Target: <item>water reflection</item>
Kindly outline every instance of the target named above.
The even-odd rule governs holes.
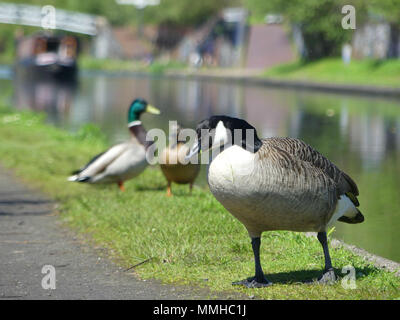
[[[46,111],[49,115],[49,121],[74,131],[87,122],[93,122],[99,125],[112,142],[118,142],[127,138],[126,121],[126,110],[133,97],[143,97],[162,110],[162,117],[143,117],[146,129],[156,128],[168,129],[168,120],[176,120],[186,127],[195,127],[197,122],[213,114],[224,114],[244,118],[254,125],[262,137],[277,136],[290,136],[300,138],[314,146],[352,176],[359,185],[361,209],[366,217],[365,223],[358,225],[337,224],[336,236],[377,254],[400,261],[400,251],[397,245],[400,239],[399,231],[400,221],[400,163],[400,101],[378,98],[340,95],[290,90],[284,90],[216,81],[185,80],[159,77],[119,77],[98,74],[94,75],[83,75],[80,79],[78,89],[58,86],[54,83],[42,83],[28,84],[14,83],[14,104],[19,108],[29,108]],[[0,97],[12,88],[12,80],[0,79],[1,90]],[[204,173],[197,183],[205,186]]]
[[[64,82],[60,83],[53,81],[50,79],[39,79],[33,82],[27,79],[21,78],[15,78],[13,82],[14,86],[14,98],[13,104],[19,109],[31,109],[36,111],[45,112],[49,115],[53,123],[58,124],[62,123],[65,119],[69,117],[71,106],[76,93],[77,83],[75,82]]]

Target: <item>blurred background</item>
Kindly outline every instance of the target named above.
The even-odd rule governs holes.
[[[334,236],[390,259],[400,261],[400,196],[400,0],[360,0],[352,1],[330,0],[205,0],[199,1],[177,0],[70,0],[64,1],[19,0],[0,2],[0,103],[19,109],[30,109],[46,113],[50,123],[74,132],[87,123],[94,123],[104,131],[112,144],[127,138],[126,110],[133,97],[143,97],[162,110],[162,117],[143,117],[146,128],[168,128],[168,120],[176,120],[186,127],[195,127],[196,123],[213,114],[222,114],[244,118],[256,127],[261,137],[288,136],[301,138],[319,150],[355,179],[360,189],[361,210],[366,216],[366,223],[354,226],[339,224]],[[354,5],[356,29],[342,29],[342,6]],[[272,86],[255,80],[279,80],[281,84]],[[302,89],[284,85],[293,81],[302,84]],[[320,90],[308,90],[310,83],[321,85]],[[206,186],[204,172],[197,185]],[[335,87],[335,93],[325,89]]]

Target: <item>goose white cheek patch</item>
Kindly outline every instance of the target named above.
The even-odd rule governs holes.
[[[217,147],[224,145],[229,142],[228,132],[222,121],[219,121],[216,127],[213,142],[212,148]]]

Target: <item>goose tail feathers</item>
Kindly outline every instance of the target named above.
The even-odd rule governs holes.
[[[336,209],[327,225],[332,225],[335,221],[339,221],[352,224],[360,223],[364,221],[364,216],[356,206],[358,204],[358,200],[355,205],[353,198],[346,195],[342,195],[339,200],[337,204]]]
[[[347,223],[352,224],[362,223],[365,219],[363,214],[357,209],[356,208],[357,212],[356,215],[353,217],[348,217],[344,215],[337,220],[343,222]]]

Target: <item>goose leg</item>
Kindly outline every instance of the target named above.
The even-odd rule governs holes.
[[[318,280],[318,282],[323,283],[330,283],[335,281],[336,277],[332,265],[328,247],[328,244],[326,232],[318,232],[318,233],[317,237],[322,246],[324,254],[325,262],[325,269],[323,274]]]
[[[255,237],[257,238],[252,238],[251,242],[254,255],[255,263],[255,276],[238,282],[234,282],[233,285],[243,285],[249,288],[256,288],[265,287],[271,285],[272,283],[265,278],[261,265],[260,260],[260,250],[261,238],[259,237]]]

